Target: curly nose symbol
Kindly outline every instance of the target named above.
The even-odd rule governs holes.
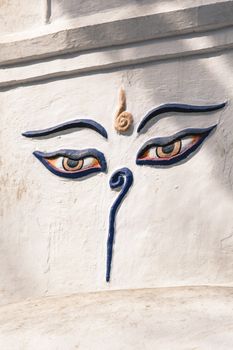
[[[133,174],[130,169],[126,168],[121,168],[112,174],[109,183],[111,189],[117,189],[122,188],[118,196],[112,206],[110,210],[109,219],[109,224],[107,244],[107,262],[106,277],[106,281],[109,282],[110,280],[111,267],[113,248],[115,229],[115,221],[117,212],[123,200],[131,186],[133,182]]]

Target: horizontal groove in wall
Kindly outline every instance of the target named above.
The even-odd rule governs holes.
[[[170,59],[174,59],[178,57],[185,57],[200,54],[205,54],[233,48],[233,26],[226,29],[216,30],[211,32],[199,33],[195,35],[184,35],[176,37],[147,41],[143,43],[120,46],[116,48],[84,52],[76,55],[68,55],[56,59],[36,62],[30,62],[30,64],[21,64],[0,70],[0,88],[8,88],[24,84],[31,84],[35,82],[43,81],[51,79],[63,78],[83,74],[85,74],[128,66]]]
[[[125,19],[68,29],[31,38],[12,42],[0,43],[0,65],[13,65],[17,63],[49,58],[64,54],[81,52],[87,50],[99,49],[119,45],[130,44],[165,37],[170,37],[175,35],[206,31],[233,25],[233,1],[226,1],[224,2],[211,4],[168,12],[160,13]]]

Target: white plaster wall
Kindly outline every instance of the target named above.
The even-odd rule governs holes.
[[[44,24],[45,16],[45,0],[32,0],[28,1],[22,0],[0,0],[0,32],[1,36],[4,34],[14,33],[22,31],[31,30]]]
[[[2,206],[0,247],[1,266],[0,277],[2,302],[28,297],[100,290],[187,285],[232,285],[232,235],[233,231],[232,198],[232,101],[233,81],[231,73],[233,53],[229,51],[220,55],[193,57],[148,64],[67,79],[50,81],[12,89],[3,93],[2,115],[1,176]],[[136,151],[151,137],[171,135],[187,127],[206,127],[219,122],[217,130],[194,157],[184,164],[165,169],[135,166]],[[126,90],[129,111],[134,114],[135,128],[147,110],[167,102],[176,102],[196,104],[210,104],[229,100],[228,106],[223,110],[210,115],[182,116],[175,115],[164,119],[150,129],[147,134],[137,136],[135,130],[131,136],[118,136],[114,130],[113,123],[119,88],[123,84]],[[51,174],[31,153],[36,150],[54,151],[62,148],[96,148],[105,153],[108,165],[108,173],[98,175],[82,181],[65,180]],[[113,171],[125,165],[133,171],[134,183],[117,216],[116,232],[111,283],[106,285],[105,276],[106,243],[109,210],[118,193],[110,190],[108,182]],[[92,131],[87,130],[43,140],[30,140],[20,136],[23,131],[47,127],[78,117],[91,117],[105,126],[109,134],[108,142]]]
[[[125,18],[133,16],[147,15],[154,13],[167,12],[185,8],[214,3],[220,3],[226,0],[153,0],[107,0],[94,0],[96,1],[88,0],[84,1],[80,0],[51,0],[51,22],[59,20],[71,20],[75,18],[82,21],[83,16],[88,16],[87,19],[92,20],[98,17],[101,22],[101,18],[109,19],[108,21],[116,19],[116,17],[121,18]]]
[[[139,17],[142,15],[148,15],[164,13],[205,5],[222,3],[227,0],[145,0],[141,1],[121,0],[110,0],[106,1],[100,0],[42,0],[32,0],[28,1],[22,0],[0,0],[0,42],[8,42],[18,40],[23,37],[32,37],[49,32],[53,32],[70,27],[77,26],[92,25],[96,23],[108,22],[135,17]]]
[[[142,349],[177,350],[230,350],[233,343],[232,333],[233,199],[233,110],[233,66],[231,1],[220,0],[150,1],[54,1],[39,2],[1,2],[0,29],[1,33],[0,56],[0,80],[0,267],[0,349],[9,350],[45,349],[56,350]],[[171,135],[185,128],[209,126],[218,123],[217,130],[194,156],[185,163],[173,167],[160,169],[135,166],[136,152],[149,138]],[[95,147],[106,155],[108,174],[98,174],[82,181],[65,180],[50,173],[31,153],[36,150],[51,152],[63,148],[81,149]],[[109,210],[118,193],[109,189],[109,180],[113,171],[125,165],[134,173],[134,183],[117,214],[111,282],[105,283],[106,248]],[[161,104],[172,102],[196,104],[210,104],[228,101],[226,109],[209,114],[168,116],[149,129],[148,133],[137,136],[136,127],[148,110]],[[108,141],[90,130],[80,130],[51,138],[29,140],[20,135],[24,131],[44,128],[79,117],[93,118],[107,129],[109,136]],[[134,115],[134,132],[127,136],[117,135],[113,126],[120,86],[126,89],[128,110]],[[150,18],[154,30],[148,30],[149,14],[158,14]]]

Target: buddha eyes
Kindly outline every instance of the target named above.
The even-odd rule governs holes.
[[[150,140],[144,144],[142,148],[138,151],[136,162],[139,165],[144,165],[165,166],[174,164],[179,162],[185,159],[189,156],[196,150],[200,147],[203,142],[207,137],[216,127],[215,125],[205,129],[190,129],[184,130],[170,137],[158,138]]]
[[[147,141],[138,152],[136,160],[136,165],[168,166],[179,162],[185,159],[198,149],[211,132],[217,127],[215,125],[205,129],[190,129],[184,130],[170,137],[157,138]],[[33,154],[49,171],[58,176],[66,178],[81,178],[93,173],[105,172],[107,168],[105,157],[103,153],[95,149],[77,150],[68,150],[64,149],[51,153],[44,153],[36,150]]]
[[[106,171],[106,163],[104,155],[100,152],[94,149],[81,150],[83,151],[75,150],[60,150],[56,152],[50,153],[44,153],[37,151],[33,153],[45,166],[49,170],[56,175],[61,177],[70,178],[80,178],[88,175],[94,173],[102,172]]]

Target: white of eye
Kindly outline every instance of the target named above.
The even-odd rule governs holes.
[[[152,158],[158,158],[156,152],[156,148],[158,147],[152,147],[148,150],[147,157]]]
[[[88,157],[83,159],[84,163],[83,164],[83,168],[87,168],[93,166],[93,164],[95,160],[96,159],[92,157]]]
[[[194,143],[194,137],[192,136],[188,136],[181,139],[181,148],[180,153],[184,152],[187,149]]]
[[[62,162],[63,161],[63,157],[58,157],[55,163],[56,168],[61,169],[59,170],[64,170]]]

